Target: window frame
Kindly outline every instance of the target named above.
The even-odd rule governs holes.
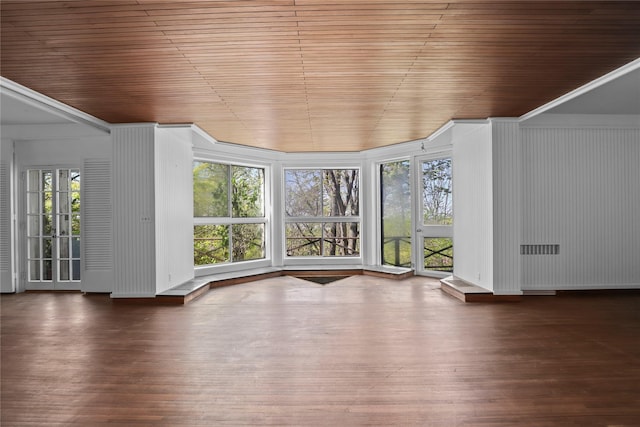
[[[271,243],[272,214],[271,209],[271,165],[257,162],[244,162],[231,159],[212,158],[204,156],[194,156],[192,163],[192,173],[195,162],[219,164],[229,166],[228,183],[228,197],[229,203],[228,216],[220,217],[197,217],[193,211],[193,227],[200,225],[217,225],[228,226],[230,235],[229,250],[229,261],[215,264],[196,265],[194,259],[194,271],[196,277],[211,274],[241,270],[249,268],[261,268],[270,266],[272,258]],[[233,217],[232,198],[232,170],[233,166],[238,167],[254,168],[263,170],[263,217]],[[232,229],[233,225],[241,225],[244,224],[263,224],[264,258],[242,261],[233,261],[232,257],[233,249],[233,238]]]
[[[413,175],[415,174],[414,165],[415,156],[405,156],[401,157],[390,157],[382,159],[374,163],[375,184],[376,226],[376,261],[377,265],[382,266],[409,268],[413,269],[415,266],[414,260],[415,220],[414,194],[415,188]],[[409,266],[396,266],[384,263],[384,232],[383,228],[384,224],[383,193],[382,167],[389,164],[397,163],[408,162],[409,174],[409,178],[407,182],[409,193],[409,201],[408,205],[409,211],[409,248],[410,252],[409,259]]]
[[[362,208],[363,198],[363,169],[362,165],[353,163],[341,164],[332,163],[327,166],[315,164],[305,164],[301,162],[294,165],[282,165],[281,193],[283,198],[281,213],[282,217],[282,238],[281,253],[284,264],[293,265],[312,264],[345,265],[361,264],[363,257],[363,228],[364,224]],[[286,212],[287,182],[286,178],[287,172],[293,170],[312,170],[316,171],[335,170],[356,170],[358,174],[358,215],[342,216],[288,216]],[[287,242],[286,229],[288,224],[309,223],[319,224],[322,235],[320,239],[324,240],[324,228],[326,224],[339,223],[358,223],[358,254],[334,256],[328,255],[287,255]],[[322,188],[320,195],[322,198]]]

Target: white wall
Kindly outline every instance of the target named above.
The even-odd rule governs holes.
[[[551,243],[560,245],[560,255],[522,255],[523,285],[524,290],[614,288],[640,287],[640,127],[596,127],[587,125],[579,127],[559,127],[555,116],[548,116],[549,127],[544,127],[544,118],[538,118],[535,126],[522,129],[523,151],[523,243]],[[640,124],[640,117],[635,123]]]
[[[111,145],[109,136],[104,137],[98,137],[78,139],[58,140],[44,140],[16,141],[15,145],[16,161],[21,168],[32,166],[65,165],[74,165],[80,168],[85,158],[110,158],[111,154]]]
[[[157,294],[194,278],[193,247],[193,191],[192,176],[193,154],[190,128],[168,128],[156,128],[155,155],[155,207],[156,292]]]
[[[493,291],[492,198],[492,145],[490,124],[456,125],[453,129],[453,137],[454,229],[454,275],[464,280]]]
[[[522,234],[522,199],[522,187],[521,142],[519,124],[516,119],[491,119],[492,145],[492,185],[493,269],[492,278],[494,295],[516,295],[521,294],[521,264],[520,249]]]
[[[98,194],[90,187],[96,185],[107,192],[110,188],[108,171],[104,176],[96,175],[93,166],[96,162],[110,165],[111,147],[110,136],[76,139],[19,141],[15,141],[15,157],[17,173],[21,173],[30,167],[44,167],[57,166],[76,167],[81,170],[81,203],[83,217],[81,235],[81,256],[83,269],[81,275],[81,290],[88,292],[107,292],[111,291],[113,270],[109,256],[112,252],[110,237],[111,233],[110,212],[105,210],[104,198],[110,200],[110,194],[102,192]],[[25,271],[24,254],[24,247],[16,245],[18,271]],[[90,225],[94,219],[90,212],[100,212],[99,227],[95,225],[86,226],[87,219]],[[91,260],[99,259],[99,268],[94,269]],[[16,194],[20,196],[23,189],[17,185]],[[19,204],[22,199],[18,196],[14,201]],[[88,211],[91,218],[86,217]],[[21,236],[16,236],[18,242]],[[22,210],[18,209],[19,216]],[[90,262],[87,266],[87,258]],[[89,189],[85,188],[88,183]]]
[[[114,263],[115,271],[112,297],[152,297],[156,295],[155,246],[154,148],[155,138],[155,124],[117,125],[112,129],[113,147],[113,205],[114,227]]]

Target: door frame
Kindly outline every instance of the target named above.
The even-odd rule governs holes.
[[[439,278],[444,278],[453,275],[453,272],[446,272],[426,269],[424,266],[424,238],[433,237],[444,237],[453,239],[453,225],[449,226],[445,225],[424,225],[423,220],[424,216],[423,211],[422,194],[423,190],[422,177],[422,163],[425,161],[448,158],[452,159],[452,170],[453,168],[453,156],[452,149],[434,151],[430,153],[417,155],[412,158],[412,172],[413,196],[414,224],[412,237],[413,259],[415,267],[414,271],[416,275]]]
[[[84,270],[84,260],[82,248],[83,244],[84,218],[83,212],[84,210],[82,201],[83,197],[83,190],[82,179],[83,173],[82,166],[77,164],[36,164],[22,165],[19,170],[18,211],[19,215],[17,235],[18,237],[18,259],[19,291],[30,290],[67,291],[80,291],[82,287],[82,273]],[[80,191],[80,269],[81,275],[79,281],[58,282],[57,278],[52,278],[52,282],[30,282],[28,275],[28,255],[27,232],[27,171],[36,169],[41,170],[51,170],[52,173],[60,169],[75,169],[80,171],[81,184]],[[57,271],[57,266],[53,271]]]

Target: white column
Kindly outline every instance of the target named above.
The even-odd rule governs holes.
[[[493,291],[493,224],[492,211],[493,207],[492,190],[492,151],[491,126],[489,122],[472,124],[456,123],[452,130],[453,151],[454,213],[453,233],[454,247],[454,276],[489,290]]]
[[[113,197],[114,253],[114,284],[112,297],[151,297],[156,295],[155,264],[155,232],[154,161],[154,141],[156,124],[132,124],[112,127],[113,149]]]
[[[191,139],[192,133],[190,126],[162,126],[156,129],[155,154],[155,235],[156,275],[155,292],[160,293],[194,278],[193,235],[193,152]]]
[[[520,249],[522,230],[522,184],[521,145],[519,124],[517,119],[491,119],[492,129],[492,156],[493,232],[493,292],[497,295],[521,295],[521,260]]]

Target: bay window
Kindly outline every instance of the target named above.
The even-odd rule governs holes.
[[[286,257],[347,257],[360,255],[359,169],[284,169],[285,185],[285,233]]]
[[[263,168],[251,167],[201,161],[195,161],[193,167],[194,219],[194,266],[213,265],[261,259],[265,259],[265,233],[266,227],[265,204],[265,172]]]

